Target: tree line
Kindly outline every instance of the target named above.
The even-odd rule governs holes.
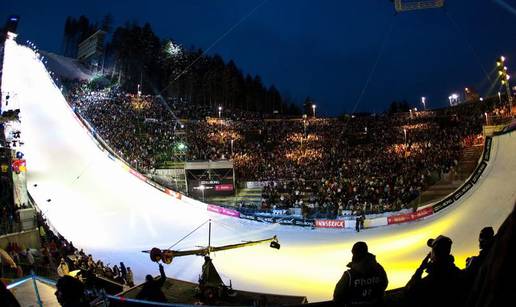
[[[180,98],[190,103],[215,107],[221,106],[227,109],[236,109],[267,114],[277,113],[287,115],[300,115],[301,111],[294,101],[287,96],[281,94],[274,85],[266,86],[259,75],[244,74],[233,60],[225,61],[219,54],[209,55],[196,47],[185,48],[176,43],[172,38],[162,39],[155,34],[150,24],[146,23],[142,26],[135,22],[129,22],[112,30],[112,17],[107,14],[100,23],[90,21],[85,15],[78,18],[68,17],[65,22],[63,44],[63,55],[76,58],[79,43],[100,29],[109,33],[111,37],[106,46],[104,64],[114,78],[118,78],[123,89],[129,92],[136,92],[139,83],[144,94],[161,94],[165,97]]]

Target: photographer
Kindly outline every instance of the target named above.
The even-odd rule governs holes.
[[[452,240],[445,236],[439,235],[437,238],[428,240],[427,245],[432,248],[431,252],[425,257],[421,264],[405,287],[405,294],[408,301],[408,306],[459,306],[463,303],[464,289],[464,279],[462,271],[454,265],[454,257],[450,254],[451,250]],[[422,275],[425,270],[428,275],[422,278]]]
[[[368,245],[364,242],[356,242],[352,249],[352,261],[347,265],[349,268],[343,275],[337,284],[334,291],[333,298],[334,303],[341,306],[353,306],[357,305],[364,306],[382,306],[384,292],[388,284],[388,281],[386,273],[382,266],[377,262],[375,256],[368,252]]]

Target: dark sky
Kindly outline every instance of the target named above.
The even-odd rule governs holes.
[[[268,0],[248,18],[215,45],[208,53],[220,53],[225,60],[233,59],[245,73],[260,74],[267,85],[274,83],[281,91],[300,101],[309,95],[315,99],[320,114],[333,115],[352,111],[358,101],[356,111],[384,111],[392,100],[406,99],[415,105],[419,103],[421,96],[426,96],[430,106],[444,106],[452,92],[458,92],[466,86],[479,88],[482,95],[487,95],[486,90],[490,84],[483,71],[492,72],[497,57],[503,53],[508,59],[509,70],[513,62],[516,70],[516,9],[516,0],[446,0],[446,8],[395,14],[392,2],[388,0]],[[9,14],[16,13],[22,16],[19,31],[21,36],[34,42],[42,49],[60,52],[65,16],[86,15],[91,19],[100,21],[103,15],[111,12],[117,25],[133,20],[143,23],[148,21],[159,36],[172,38],[187,47],[194,46],[206,49],[224,33],[264,0],[212,0],[154,1],[150,0],[100,1],[96,0],[82,1],[45,1],[1,0],[0,5],[0,20],[5,20]],[[359,98],[381,49],[382,51],[375,70],[361,100]]]

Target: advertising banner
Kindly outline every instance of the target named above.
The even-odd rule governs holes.
[[[344,228],[345,226],[345,221],[343,220],[328,220],[316,219],[315,222],[315,227],[318,228]]]
[[[235,210],[222,207],[214,205],[208,204],[207,209],[208,211],[217,213],[223,215],[240,218],[240,212],[239,212]]]
[[[394,224],[407,222],[416,220],[430,215],[433,214],[433,208],[431,207],[427,207],[427,208],[411,213],[403,214],[399,215],[389,216],[387,218],[387,224]]]
[[[269,184],[269,182],[265,181],[247,181],[245,184],[246,188],[251,189],[253,189],[262,188]]]
[[[483,161],[489,161],[490,157],[490,153],[492,144],[492,137],[486,137],[484,147],[483,157]]]
[[[24,205],[28,205],[28,196],[26,178],[26,161],[21,159],[14,159],[12,162],[12,170],[13,188],[13,192],[14,202],[17,207]]]
[[[217,184],[219,185],[215,185],[215,191],[233,191],[233,184]]]
[[[188,186],[189,194],[190,196],[200,200],[204,200],[210,197],[229,196],[234,196],[234,187],[232,179],[219,179],[217,180],[188,180]]]

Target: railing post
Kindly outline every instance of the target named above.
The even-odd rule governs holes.
[[[38,306],[43,307],[43,305],[40,296],[38,288],[36,282],[36,280],[33,269],[32,271],[31,269],[31,278],[33,282],[33,284],[35,291],[37,302]]]

